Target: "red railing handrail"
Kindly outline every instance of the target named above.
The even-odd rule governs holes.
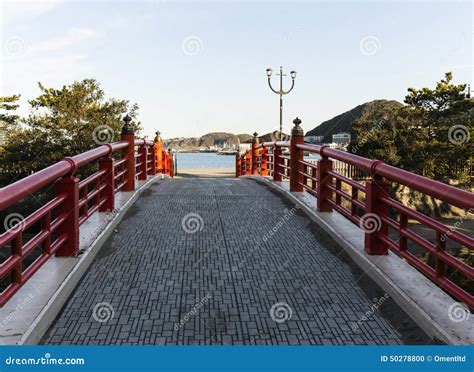
[[[391,181],[396,182],[417,191],[428,195],[460,208],[467,209],[474,207],[474,193],[454,187],[450,185],[418,175],[414,173],[389,165],[379,160],[368,159],[342,150],[332,149],[328,146],[322,146],[305,143],[296,145],[300,150],[316,153],[322,156],[335,159],[356,166],[371,175],[379,175],[386,178]]]
[[[0,211],[19,201],[29,194],[37,191],[54,181],[100,158],[120,149],[127,147],[128,141],[117,142],[103,145],[72,157],[67,157],[48,167],[42,170],[6,186],[0,189]],[[135,144],[141,145],[146,143],[144,139],[135,140]]]

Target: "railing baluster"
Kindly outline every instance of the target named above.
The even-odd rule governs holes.
[[[151,164],[151,168],[149,172],[147,173],[152,176],[153,176],[157,174],[157,167],[156,148],[156,143],[154,143],[153,146],[150,147]]]
[[[296,145],[304,142],[304,133],[302,128],[300,127],[301,121],[298,117],[293,122],[294,126],[291,131],[290,152],[290,168],[289,172],[290,182],[290,191],[295,192],[303,192],[304,190],[302,185],[304,181],[302,174],[303,170],[303,164],[301,163],[304,159],[304,151],[300,150]]]
[[[122,129],[121,138],[122,141],[127,141],[129,145],[122,150],[122,158],[126,158],[125,167],[127,171],[125,175],[126,179],[126,182],[122,190],[125,191],[135,191],[135,175],[136,171],[135,166],[135,138],[133,128],[130,127],[131,118],[127,116],[124,118],[125,124]]]
[[[268,148],[266,147],[262,147],[261,152],[261,161],[260,174],[263,176],[268,176],[269,172],[268,171]]]
[[[273,177],[273,181],[277,181],[277,182],[282,180],[281,173],[282,168],[281,165],[281,160],[282,151],[281,147],[277,146],[275,142],[275,145],[273,149]]]
[[[250,153],[251,159],[251,169],[250,174],[255,175],[255,174],[259,174],[258,165],[259,150],[257,147],[259,143],[258,137],[258,133],[256,132],[252,135],[254,136],[252,140],[251,149],[251,155]]]
[[[115,171],[114,162],[113,158],[109,154],[99,160],[99,170],[105,171],[105,174],[101,178],[99,184],[105,184],[105,188],[101,190],[99,200],[105,199],[106,201],[100,206],[99,211],[102,212],[109,212],[114,209],[115,199]]]
[[[380,199],[389,197],[389,183],[384,180],[384,178],[378,175],[373,175],[372,178],[366,181],[366,208],[365,213],[372,215],[365,220],[373,219],[371,222],[380,225],[375,228],[366,229],[365,236],[365,249],[368,254],[373,255],[383,255],[388,254],[388,244],[381,239],[380,236],[388,237],[388,227],[386,223],[383,223],[381,217],[388,217],[389,213],[389,208],[387,204],[381,202]]]
[[[68,214],[65,220],[57,229],[57,235],[67,234],[67,240],[63,245],[56,253],[57,256],[77,256],[79,249],[79,179],[69,175],[56,181],[55,185],[56,189],[56,195],[66,194],[67,196],[63,203],[60,204],[57,209],[57,215],[64,213]]]
[[[321,159],[317,163],[317,210],[320,212],[332,212],[333,208],[331,203],[328,202],[328,200],[332,199],[332,191],[327,186],[332,184],[332,176],[328,172],[332,171],[333,162],[327,156],[323,155],[321,150]],[[324,147],[322,145],[322,150]]]
[[[160,132],[158,131],[157,130],[156,135],[156,136],[154,140],[155,144],[156,163],[157,173],[164,173],[163,168],[163,154],[162,149],[163,151],[163,145],[162,140],[160,136]]]
[[[240,150],[239,149],[236,155],[236,177],[239,177],[241,174],[242,161],[241,156]]]
[[[143,145],[140,145],[138,150],[139,156],[139,161],[141,164],[140,166],[138,180],[146,180],[147,178],[147,155],[148,157],[147,146],[145,142]]]

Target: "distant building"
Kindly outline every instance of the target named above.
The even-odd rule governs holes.
[[[305,142],[311,143],[314,144],[319,144],[323,142],[324,136],[305,136],[304,138]]]
[[[332,137],[332,142],[338,145],[346,145],[350,143],[351,141],[351,134],[347,132],[340,132],[342,133],[333,134]]]

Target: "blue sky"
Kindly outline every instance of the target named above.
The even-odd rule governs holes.
[[[278,127],[278,97],[267,88],[265,69],[270,66],[276,71],[281,64],[287,72],[293,69],[298,72],[294,91],[284,98],[284,128],[290,128],[292,119],[298,115],[303,121],[303,129],[308,130],[325,120],[367,101],[380,98],[402,100],[408,87],[434,86],[446,71],[453,71],[455,82],[472,83],[472,33],[472,2],[423,2],[315,1],[295,2],[247,1],[243,2],[133,1],[2,1],[1,26],[2,51],[0,94],[22,93],[24,103],[38,94],[37,81],[56,88],[87,77],[97,78],[109,97],[126,98],[139,104],[144,133],[150,136],[159,128],[165,138],[181,136],[198,136],[211,131],[224,131],[236,133],[269,132]]]

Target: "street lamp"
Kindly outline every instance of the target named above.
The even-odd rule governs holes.
[[[290,93],[293,90],[296,76],[296,71],[291,71],[290,74],[292,80],[292,84],[290,89],[288,91],[284,91],[283,88],[283,76],[287,76],[282,72],[282,68],[280,65],[280,73],[276,75],[281,77],[280,78],[280,88],[278,91],[273,88],[271,84],[271,77],[273,70],[270,68],[266,68],[266,72],[268,79],[268,84],[270,88],[274,93],[279,94],[280,98],[280,140],[282,140],[283,127],[282,123],[283,121],[282,117],[283,109],[283,101],[282,99],[283,95]]]

